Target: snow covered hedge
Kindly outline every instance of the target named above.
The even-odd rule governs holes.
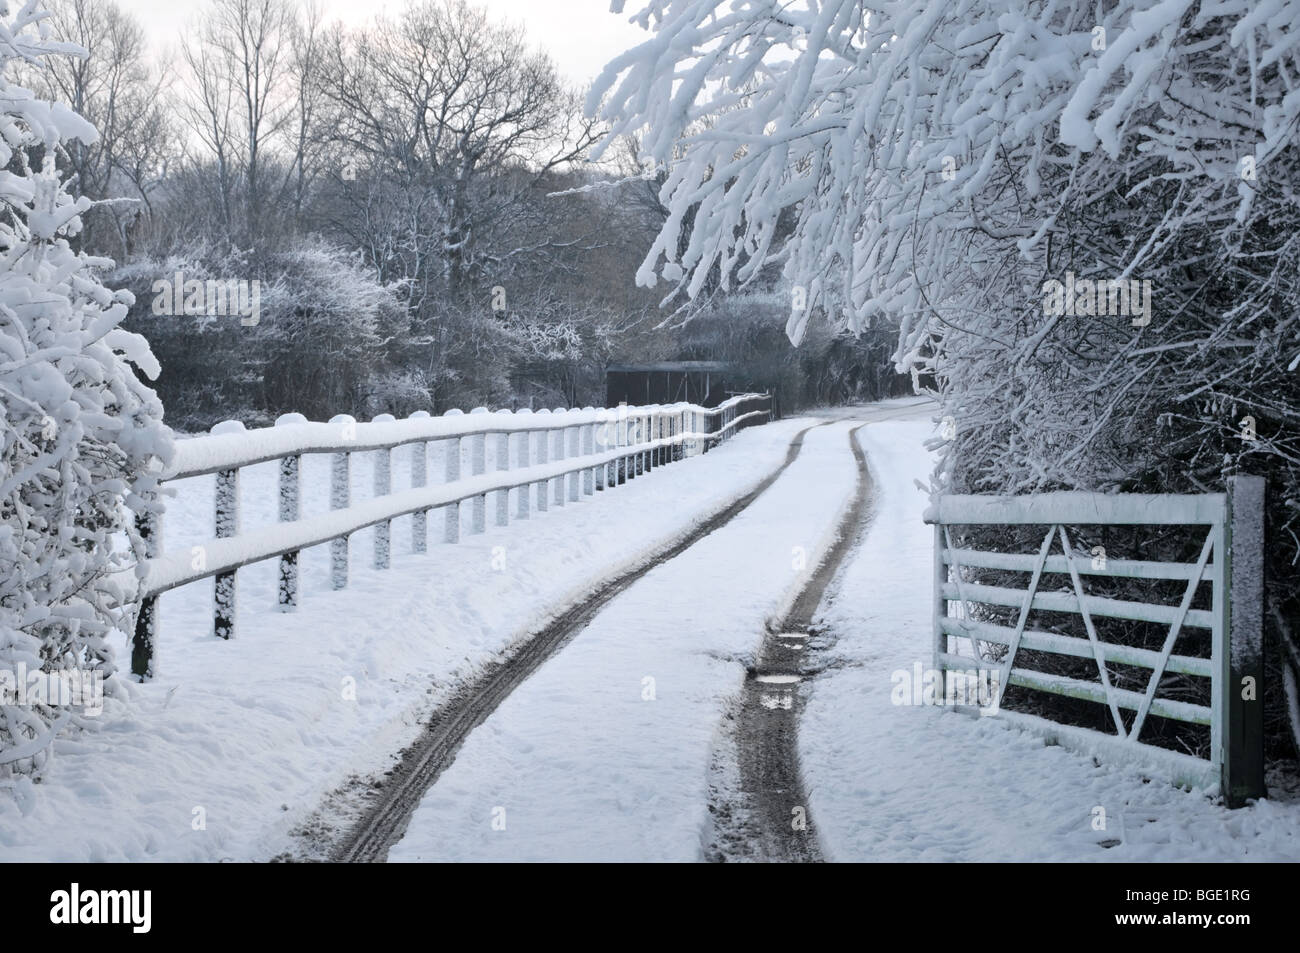
[[[118,328],[132,300],[127,293],[109,291],[96,276],[112,262],[85,257],[70,246],[89,203],[69,196],[60,169],[63,143],[95,140],[95,129],[61,104],[42,101],[10,80],[15,65],[53,55],[77,55],[77,49],[51,39],[38,0],[22,4],[0,3],[0,168],[0,201],[5,209],[0,229],[0,673],[8,673],[10,689],[23,674],[76,670],[110,676],[115,669],[109,635],[121,619],[117,608],[132,601],[134,559],[139,546],[130,515],[152,505],[156,474],[172,449],[158,400],[136,377],[128,362],[153,377],[159,370],[144,339]],[[13,690],[0,701],[0,776],[37,771],[46,763],[57,731],[80,716],[74,708],[41,702],[16,705]]]

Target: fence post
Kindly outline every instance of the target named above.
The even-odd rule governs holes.
[[[629,413],[626,419],[624,434],[624,446],[627,452],[620,457],[621,464],[620,483],[630,482],[636,477],[633,448],[637,441],[636,431],[637,427],[637,417],[633,414]]]
[[[644,445],[648,438],[648,416],[643,413],[635,416],[635,445],[637,449],[633,456],[633,476],[641,476],[644,472],[646,451]]]
[[[142,681],[152,678],[155,673],[154,662],[157,634],[157,596],[149,596],[141,600],[134,628],[131,659],[132,673]],[[145,558],[152,559],[159,554],[161,535],[161,514],[152,510],[135,514],[135,523],[143,545]]]
[[[643,474],[649,469],[649,449],[645,445],[653,438],[651,432],[652,418],[649,412],[639,415],[638,438],[638,445],[640,449],[636,456],[636,472],[638,476]]]
[[[627,402],[621,402],[618,409],[618,415],[615,425],[615,448],[625,447],[629,438],[630,418],[627,412]],[[611,476],[611,485],[620,485],[626,482],[626,458],[621,455],[614,460]]]
[[[350,452],[335,452],[332,457],[330,506],[332,510],[347,509],[350,505]],[[340,590],[347,586],[349,562],[349,537],[345,535],[330,541],[331,561],[331,584],[333,589]],[[354,440],[356,433],[356,420],[348,415],[335,415],[329,423],[341,425],[343,440]]]
[[[565,428],[561,427],[550,431],[550,436],[552,448],[552,458],[557,462],[562,461],[566,458],[565,435]],[[556,506],[563,506],[565,502],[565,477],[561,476],[551,480],[553,501]],[[552,412],[559,416],[567,411],[563,408],[557,408]]]
[[[542,465],[549,462],[549,430],[543,429],[536,432],[536,463]],[[535,484],[536,488],[536,509],[539,513],[547,511],[549,503],[548,494],[549,485],[547,480],[541,480]],[[550,410],[543,408],[536,412],[540,415],[550,415]]]
[[[510,432],[503,432],[497,435],[495,461],[497,471],[503,473],[510,470]],[[501,528],[509,525],[509,489],[502,489],[496,495],[497,500],[496,515],[496,525]],[[510,410],[502,409],[496,413],[513,416]]]
[[[214,523],[216,539],[237,537],[239,530],[239,468],[218,471],[216,475]],[[229,640],[234,634],[236,606],[237,576],[236,570],[217,574],[214,581],[214,636]],[[214,434],[240,433],[246,431],[241,421],[229,420],[215,425],[210,431]]]
[[[654,409],[648,415],[648,437],[652,444],[662,438],[662,427],[663,419],[659,409]],[[661,450],[659,446],[652,445],[647,451],[645,457],[645,471],[649,472],[661,463]]]
[[[446,484],[452,484],[461,478],[461,437],[452,437],[444,442],[444,475]],[[459,502],[453,502],[444,507],[444,543],[458,543],[460,536],[460,513]],[[461,417],[464,413],[458,409],[451,409],[445,412],[444,417]]]
[[[1265,797],[1263,745],[1263,630],[1266,479],[1258,476],[1236,475],[1229,480],[1227,544],[1228,563],[1225,574],[1230,629],[1224,635],[1228,658],[1227,700],[1223,710],[1227,717],[1224,733],[1223,790],[1229,807],[1243,806],[1247,800]]]
[[[300,517],[300,479],[301,455],[294,455],[280,458],[278,520],[285,523],[296,522]],[[298,560],[299,554],[296,550],[282,555],[279,561],[278,604],[280,611],[292,611],[296,608],[298,591]],[[279,416],[275,422],[275,427],[290,426],[306,423],[306,418],[302,414],[290,413]]]
[[[477,434],[470,437],[470,463],[472,476],[483,476],[486,472],[486,434]],[[486,494],[479,494],[472,499],[471,512],[471,534],[483,534],[486,529]],[[471,411],[471,415],[487,415],[490,411],[485,407],[478,407]]]
[[[642,453],[641,473],[649,473],[655,464],[654,456],[657,450],[649,445],[656,439],[657,417],[657,411],[650,411],[644,417],[645,425],[644,432],[647,446]]]
[[[617,445],[617,422],[610,420],[609,410],[602,409],[598,416],[598,420],[593,435],[593,443],[604,453],[609,451]],[[596,468],[595,491],[602,492],[616,481],[616,462],[609,462]]]
[[[531,453],[530,455],[531,433],[528,429],[523,429],[516,434],[516,458],[517,466],[521,469],[527,469],[530,465]],[[528,519],[530,507],[529,501],[530,493],[530,487],[526,484],[517,488],[516,493],[517,506],[515,515],[519,519]],[[517,415],[531,415],[532,411],[528,408],[522,408],[517,411]]]
[[[567,428],[568,440],[568,458],[575,459],[581,455],[580,442],[581,432],[584,428],[580,425],[575,425]],[[577,470],[568,474],[568,494],[569,502],[577,502],[580,498],[580,479],[584,475]]]
[[[217,539],[230,538],[238,535],[239,519],[239,469],[220,470],[216,475],[215,510],[215,535]],[[236,607],[237,573],[233,570],[215,575],[214,596],[214,635],[227,640],[233,637]]]
[[[419,488],[427,486],[427,441],[419,441],[412,444],[410,450],[411,488]],[[412,552],[424,554],[427,550],[427,510],[419,510],[412,514]],[[427,419],[431,416],[425,411],[417,411],[409,415],[409,419]]]
[[[595,454],[595,423],[589,423],[582,428],[582,452],[589,457]],[[584,495],[594,495],[596,487],[597,473],[598,467],[592,467],[583,471],[583,489]],[[594,408],[587,407],[586,411],[591,412]]]
[[[626,458],[626,478],[630,481],[636,478],[640,471],[639,469],[640,451],[633,449],[640,445],[641,439],[641,414],[631,414],[628,419],[628,446],[630,451]]]
[[[391,463],[392,451],[388,448],[381,448],[375,452],[373,475],[374,483],[374,497],[379,498],[391,494]],[[391,536],[391,521],[384,521],[375,525],[374,532],[374,567],[381,570],[390,568]],[[374,416],[373,423],[389,423],[395,421],[395,416],[388,414]]]

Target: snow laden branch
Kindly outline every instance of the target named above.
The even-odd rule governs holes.
[[[670,212],[637,277],[646,285],[667,277],[679,298],[754,281],[766,266],[779,266],[793,292],[787,334],[798,343],[814,315],[855,331],[879,320],[899,329],[895,364],[942,397],[948,448],[937,476],[956,492],[1021,492],[1061,488],[1199,492],[1222,489],[1227,474],[1244,470],[1267,474],[1278,488],[1279,561],[1291,574],[1300,555],[1300,340],[1296,130],[1300,107],[1300,1],[1234,0],[898,0],[652,0],[632,16],[649,31],[645,42],[609,63],[591,91],[586,107],[611,124],[611,137],[639,134],[645,161],[666,171],[660,198]]]
[[[41,5],[31,0],[23,5],[0,4],[0,168],[0,286],[0,667],[10,688],[19,673],[95,672],[108,679],[115,670],[110,638],[119,620],[111,607],[132,602],[134,554],[139,542],[130,513],[152,508],[157,476],[172,450],[159,402],[129,367],[132,363],[153,378],[159,370],[144,340],[118,327],[133,299],[103,286],[96,275],[112,262],[79,254],[70,245],[91,202],[71,198],[61,171],[69,142],[94,143],[96,129],[63,105],[43,100],[11,80],[15,69],[50,56],[79,55],[77,48],[53,40]],[[51,701],[20,706],[0,696],[0,775],[40,771],[60,728],[77,722],[78,714]]]

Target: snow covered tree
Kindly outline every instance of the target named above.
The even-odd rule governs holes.
[[[380,15],[364,30],[335,33],[323,70],[324,95],[335,109],[333,135],[363,182],[384,173],[391,183],[378,197],[378,215],[364,205],[354,217],[363,231],[357,243],[383,249],[385,261],[376,256],[376,265],[390,274],[396,268],[410,284],[415,305],[427,295],[463,303],[490,273],[499,282],[503,268],[526,251],[515,244],[515,231],[537,214],[530,199],[537,187],[581,159],[594,137],[593,125],[582,118],[580,100],[564,83],[550,57],[529,48],[521,27],[496,22],[465,0],[419,0],[393,16]],[[371,219],[382,222],[377,235]]]
[[[1278,573],[1294,578],[1300,554],[1300,351],[1296,124],[1300,116],[1300,3],[1295,0],[918,0],[885,3],[878,0],[651,0],[634,16],[653,36],[611,62],[590,91],[587,107],[613,124],[610,139],[640,132],[644,158],[667,172],[661,196],[670,213],[637,278],[646,285],[665,277],[680,296],[753,281],[765,264],[779,264],[792,291],[788,335],[797,342],[815,313],[855,329],[883,319],[900,331],[895,361],[938,392],[957,429],[940,473],[941,486],[961,491],[1018,493],[1048,488],[1218,490],[1238,468],[1268,473],[1277,493]],[[1044,289],[1073,275],[1092,284],[1074,308],[1052,308]]]
[[[0,458],[0,669],[11,674],[94,669],[108,677],[115,671],[111,635],[121,626],[120,609],[133,601],[132,567],[140,542],[130,515],[152,508],[158,470],[172,451],[158,400],[135,376],[130,363],[153,377],[159,370],[144,340],[117,327],[132,300],[103,286],[97,274],[112,263],[75,252],[68,246],[91,202],[71,198],[60,170],[68,142],[95,143],[96,129],[64,105],[39,99],[10,78],[15,67],[50,56],[79,55],[76,47],[53,40],[38,0],[17,5],[0,1],[0,167],[0,204]],[[56,734],[79,715],[75,709],[45,703],[18,705],[11,696],[0,703],[0,775],[36,772],[46,763]]]
[[[92,146],[75,140],[68,144],[67,168],[75,177],[68,186],[74,196],[88,196],[97,203],[83,218],[77,246],[89,252],[126,257],[140,217],[148,214],[150,197],[157,189],[181,139],[176,134],[165,94],[169,81],[166,70],[151,63],[143,24],[112,0],[47,0],[50,28],[56,37],[85,49],[86,56],[48,56],[14,78],[41,98],[62,102],[96,127],[97,137]]]

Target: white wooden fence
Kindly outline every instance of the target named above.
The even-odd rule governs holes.
[[[745,427],[772,419],[770,395],[739,395],[712,409],[690,404],[547,411],[450,411],[438,418],[421,412],[399,421],[386,414],[367,424],[342,415],[326,423],[309,423],[298,414],[282,416],[273,427],[247,431],[237,421],[218,424],[210,435],[178,442],[176,455],[163,479],[170,481],[215,473],[214,538],[176,553],[159,551],[161,524],[154,514],[137,520],[147,551],[141,574],[132,650],[132,673],[144,679],[152,676],[157,636],[157,600],[163,592],[215,576],[214,635],[228,639],[234,634],[237,570],[255,562],[279,558],[279,607],[292,610],[298,599],[298,552],[329,542],[333,588],[347,586],[351,534],[374,526],[374,566],[389,568],[391,522],[412,515],[413,552],[426,552],[429,510],[444,510],[443,542],[456,544],[461,533],[461,504],[471,505],[471,533],[485,532],[489,497],[494,497],[496,526],[509,524],[509,492],[516,490],[516,520],[616,486],[667,463],[707,451]],[[274,460],[280,463],[279,524],[240,533],[240,469]],[[299,475],[302,454],[332,454],[330,512],[301,519]],[[353,454],[372,453],[375,497],[354,505],[350,499]],[[400,446],[409,449],[410,490],[391,491],[393,454]],[[428,447],[433,441],[445,442],[443,482],[429,484]],[[487,472],[487,441],[495,441],[493,472]],[[468,456],[469,474],[462,473],[462,456]]]
[[[934,662],[941,692],[949,694],[954,673],[987,672],[994,678],[999,716],[1049,735],[1054,741],[1101,756],[1129,759],[1134,755],[1180,784],[1219,789],[1233,805],[1264,794],[1262,748],[1263,479],[1235,477],[1229,494],[1184,495],[1108,495],[1068,492],[1016,497],[945,496],[925,514],[935,533]],[[1194,564],[1111,558],[1076,548],[1067,527],[1102,525],[1186,527],[1205,536]],[[1113,735],[1000,708],[1002,697],[1010,685],[1106,705],[1115,730]],[[1005,553],[956,548],[954,526],[1037,525],[1046,529],[1037,553]],[[1083,579],[1096,576],[1140,580],[1176,580],[1185,584],[1178,605],[1114,599],[1088,594]],[[1139,737],[1150,715],[1210,728],[1208,760],[1142,742]],[[1167,626],[1160,651],[1104,641],[1093,620],[1113,617]],[[1017,664],[1021,649],[1095,661],[1097,681],[1048,673]],[[1209,706],[1158,696],[1158,690],[1166,672],[1209,680]],[[1029,627],[1030,611],[1080,617],[1087,638]],[[1108,663],[1150,670],[1144,691],[1123,690],[1112,683]],[[1018,609],[1014,627],[976,621],[970,607],[979,604]],[[987,585],[972,580],[979,570],[1015,571],[1027,575],[1025,588]],[[1179,636],[1190,629],[1210,631],[1210,654],[1178,654]],[[1192,608],[1200,584],[1210,583],[1209,608]],[[1068,591],[1045,581],[1048,576],[1068,577]],[[981,644],[1005,647],[985,656]],[[1126,727],[1121,708],[1136,713]]]

